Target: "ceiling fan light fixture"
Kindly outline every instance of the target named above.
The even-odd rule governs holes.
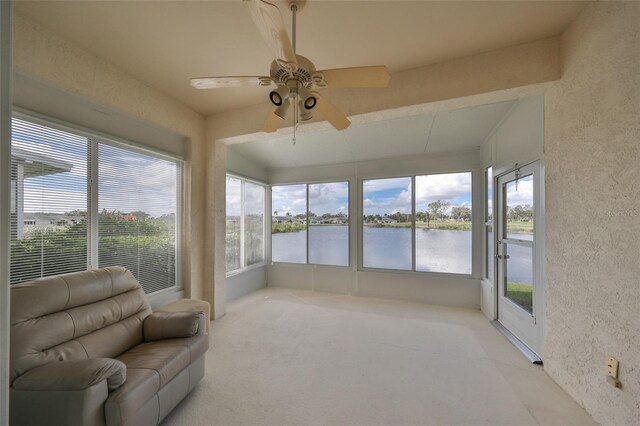
[[[279,107],[286,104],[285,101],[289,96],[290,92],[288,86],[279,86],[278,88],[270,92],[269,97],[272,104]]]
[[[290,103],[285,101],[275,109],[274,114],[284,120],[286,116],[286,114],[290,105]]]
[[[307,100],[300,98],[299,101],[299,117],[301,121],[307,121],[311,119],[312,117],[312,113],[311,108],[307,108],[305,104]],[[314,100],[316,99],[314,98],[310,98]]]
[[[300,104],[300,108],[301,112],[305,110],[310,111],[316,106],[317,102],[317,97],[312,94],[309,90],[305,88],[301,88],[298,92],[299,98],[301,100]]]

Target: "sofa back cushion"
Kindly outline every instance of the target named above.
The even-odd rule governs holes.
[[[140,285],[130,271],[119,266],[43,278],[11,287],[11,317],[10,378],[11,384],[18,377],[33,368],[56,361],[89,358],[114,358],[143,341],[143,321],[152,312],[148,300]]]

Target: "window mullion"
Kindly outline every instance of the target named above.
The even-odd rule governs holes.
[[[240,267],[245,269],[246,265],[246,256],[245,233],[245,220],[246,222],[245,213],[245,181],[241,179],[240,214]]]
[[[99,198],[98,167],[98,142],[90,138],[88,141],[89,145],[88,154],[89,169],[88,188],[88,204],[87,208],[88,212],[87,233],[89,246],[88,255],[88,269],[94,269],[99,267],[98,260],[98,253],[99,223],[98,219],[99,211],[98,202]]]
[[[306,189],[306,214],[305,212],[306,220],[306,264],[309,264],[309,185],[307,185],[309,184],[305,185]]]
[[[411,181],[411,216],[412,214],[411,223],[412,249],[412,271],[416,271],[416,219],[415,221],[416,215],[416,207],[415,184],[415,176],[412,176]]]

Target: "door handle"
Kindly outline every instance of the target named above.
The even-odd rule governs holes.
[[[502,259],[504,258],[505,260],[510,258],[510,256],[508,255],[503,255],[497,254],[494,256],[498,259]]]

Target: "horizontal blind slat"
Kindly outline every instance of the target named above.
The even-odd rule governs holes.
[[[179,171],[179,166],[176,162],[151,156],[106,144],[99,144],[98,153],[98,211],[98,262],[101,267],[116,265],[123,266],[130,270],[148,293],[176,286],[176,227]]]
[[[87,138],[19,119],[13,118],[12,123],[11,188],[11,271],[10,280],[13,284],[50,275],[87,270],[87,232],[86,228],[87,206],[87,164],[88,142]]]

